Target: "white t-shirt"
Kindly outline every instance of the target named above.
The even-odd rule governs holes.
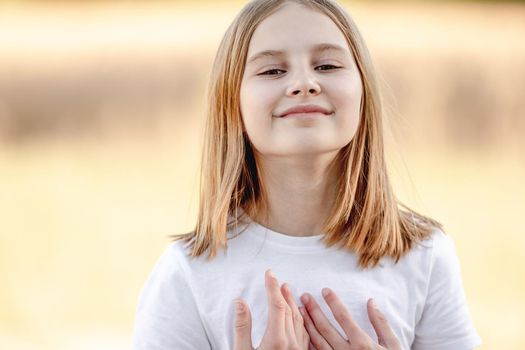
[[[298,237],[284,235],[252,222],[245,231],[237,235],[241,228],[230,231],[227,251],[220,250],[214,259],[207,261],[206,255],[190,260],[181,241],[171,242],[159,259],[141,291],[137,307],[132,344],[132,350],[203,350],[207,349],[228,350],[233,349],[234,323],[234,299],[241,297],[249,306],[252,317],[252,340],[254,348],[259,345],[267,325],[267,300],[263,273],[270,267],[280,283],[289,282],[298,306],[302,304],[298,297],[307,291],[315,298],[327,317],[340,334],[347,338],[320,294],[322,288],[329,287],[338,295],[361,328],[377,341],[377,337],[368,317],[366,303],[369,298],[374,298],[380,310],[385,314],[403,349],[446,350],[467,350],[480,345],[481,341],[472,324],[467,307],[460,272],[460,267],[453,240],[437,229],[429,239],[416,246],[396,264],[389,258],[382,259],[378,267],[363,270],[357,267],[357,255],[335,247],[327,248],[321,240],[322,236]]]

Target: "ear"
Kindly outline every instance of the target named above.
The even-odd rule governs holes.
[[[252,349],[251,328],[251,316],[249,308],[247,304],[241,299],[237,299],[234,304],[235,304],[234,341],[234,345],[233,350],[241,350]]]

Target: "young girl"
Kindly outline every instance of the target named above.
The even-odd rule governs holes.
[[[202,164],[200,206],[195,230],[173,241],[159,259],[141,292],[135,323],[132,349],[320,349],[472,349],[481,343],[468,314],[457,258],[452,240],[442,232],[440,224],[399,204],[392,193],[385,167],[382,130],[383,109],[370,58],[356,25],[341,7],[331,0],[253,0],[244,7],[228,29],[219,47],[210,81],[209,108]],[[275,276],[288,283],[280,285]]]

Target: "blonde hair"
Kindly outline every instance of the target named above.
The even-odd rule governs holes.
[[[208,259],[215,257],[219,248],[227,249],[227,232],[243,220],[244,215],[254,218],[259,211],[267,212],[266,195],[251,145],[243,129],[239,94],[250,39],[259,23],[287,2],[295,2],[309,7],[330,17],[343,33],[354,56],[363,84],[359,126],[352,141],[340,150],[335,160],[341,172],[337,182],[337,197],[323,226],[324,242],[327,246],[339,245],[358,254],[360,267],[374,267],[385,255],[397,261],[417,242],[429,236],[435,227],[442,227],[439,223],[415,212],[398,202],[392,192],[385,165],[382,124],[383,106],[371,60],[363,40],[354,22],[338,4],[330,0],[252,0],[242,9],[227,30],[219,46],[212,69],[208,90],[208,109],[204,145],[201,162],[200,199],[196,229],[188,234],[170,236],[175,240],[183,240],[189,244],[191,257],[198,257],[208,250]]]

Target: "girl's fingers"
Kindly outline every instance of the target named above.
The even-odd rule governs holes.
[[[252,349],[251,328],[251,316],[249,308],[247,304],[242,300],[238,299],[234,301],[235,307],[235,319],[234,350],[241,350]]]
[[[294,299],[293,295],[287,283],[284,283],[281,287],[282,293],[291,310],[292,327],[293,335],[297,341],[297,345],[304,344],[308,344],[305,338],[305,334],[307,335],[304,328],[304,323],[303,318]]]
[[[335,318],[342,328],[346,334],[351,344],[360,343],[365,340],[364,338],[369,338],[359,326],[351,316],[349,312],[339,298],[331,289],[327,288],[323,288],[322,293],[324,298],[332,312]]]
[[[312,320],[315,327],[320,334],[327,342],[332,348],[337,347],[341,347],[347,345],[347,343],[333,326],[330,322],[326,317],[315,300],[309,293],[306,293],[301,296],[301,300],[306,307],[306,310]]]
[[[276,339],[285,339],[287,335],[285,331],[286,319],[286,313],[291,311],[287,311],[288,306],[286,301],[282,295],[279,287],[279,283],[270,268],[265,272],[265,284],[267,292],[268,304],[268,315],[267,330],[269,333],[269,337]]]
[[[285,328],[284,332],[288,341],[290,345],[298,346],[298,345],[302,338],[297,338],[295,331],[293,311],[290,305],[289,298],[287,298],[285,288],[286,288],[284,283],[280,288],[281,295],[282,295],[287,305],[285,312]]]
[[[300,307],[299,309],[304,320],[304,325],[309,335],[310,341],[309,350],[315,349],[316,350],[331,350],[332,348],[318,331],[315,326],[305,307]]]
[[[374,302],[373,299],[369,299],[367,305],[368,312],[369,318],[378,336],[378,341],[380,345],[390,350],[396,350],[401,349],[399,342],[397,338],[391,328],[388,321],[381,311],[377,307]]]

